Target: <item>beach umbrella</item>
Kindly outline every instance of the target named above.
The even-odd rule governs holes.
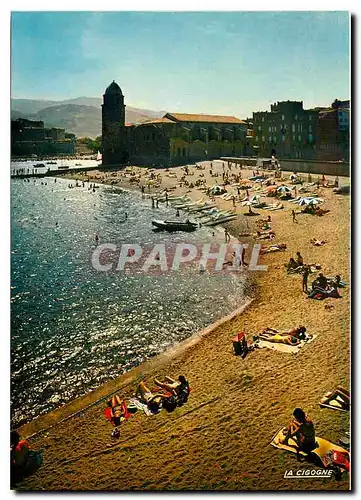
[[[258,202],[258,201],[260,198],[260,196],[258,195],[253,195],[250,199],[250,201],[254,203]]]
[[[277,193],[287,194],[291,194],[292,192],[290,188],[284,185],[277,187]]]
[[[316,205],[322,203],[322,200],[318,198],[312,198],[308,200],[306,200],[306,205]]]
[[[306,197],[302,198],[296,203],[301,206],[306,205],[316,205],[321,203],[324,201],[320,198]]]
[[[251,206],[253,203],[249,200],[245,201],[240,204],[243,206]]]

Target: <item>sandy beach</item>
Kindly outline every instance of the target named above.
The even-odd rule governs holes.
[[[254,209],[262,217],[243,217],[249,208],[239,202],[247,193],[229,185],[226,192],[236,197],[235,210],[240,216],[227,226],[234,237],[245,231],[254,233],[256,220],[271,215],[275,239],[264,244],[286,243],[287,251],[262,255],[260,263],[268,266],[267,271],[252,273],[255,281],[251,302],[246,309],[224,320],[181,348],[159,356],[82,398],[71,403],[22,427],[19,431],[23,437],[28,437],[32,450],[42,450],[43,464],[37,472],[16,485],[16,489],[36,491],[81,490],[342,490],[350,489],[348,477],[336,482],[335,478],[295,479],[284,478],[285,470],[315,467],[307,464],[298,464],[295,455],[271,447],[270,441],[279,428],[289,422],[295,407],[301,407],[310,415],[315,425],[317,435],[335,443],[349,428],[349,414],[319,407],[319,402],[324,393],[340,385],[350,390],[350,197],[333,193],[332,188],[315,186],[309,189],[325,200],[322,207],[331,211],[322,217],[306,214],[297,215],[297,222],[293,222],[291,212],[295,204],[283,200],[284,209],[273,211]],[[149,417],[139,412],[121,425],[119,440],[111,439],[112,425],[104,418],[105,396],[115,391],[125,398],[132,396],[141,378],[153,389],[155,377],[161,379],[166,375],[176,378],[182,373],[189,379],[192,390],[188,403],[170,414],[165,412]],[[90,171],[84,174],[76,174],[71,178],[141,190],[139,186],[145,185],[145,193],[149,198],[167,189],[170,195],[186,195],[194,200],[207,199],[205,191],[194,186],[197,180],[209,186],[222,183],[222,162],[214,161],[212,171],[217,177],[211,176],[208,164],[204,170],[190,168],[191,175],[185,176],[188,186],[180,180],[184,172],[179,167],[154,171],[162,180],[145,177],[145,169],[133,167],[121,172]],[[243,359],[233,355],[232,339],[238,331],[244,331],[251,337],[268,326],[284,332],[300,324],[306,325],[308,333],[318,336],[311,343],[305,345],[296,355],[267,349],[256,349]],[[342,299],[310,300],[302,290],[302,275],[287,275],[284,265],[299,250],[306,263],[319,263],[325,276],[340,275],[349,285],[341,290]],[[231,210],[234,202],[215,196],[215,202],[220,208]],[[229,172],[229,176],[241,173],[243,181],[252,175],[252,170],[233,168]],[[324,246],[316,247],[310,244],[311,238],[327,241]],[[258,184],[250,182],[250,195],[259,194]],[[284,181],[289,184],[289,172],[283,172]],[[350,179],[340,178],[340,185],[348,184]],[[239,240],[252,244],[252,236]],[[275,198],[266,198],[267,203],[273,203]],[[133,181],[140,174],[140,183]]]

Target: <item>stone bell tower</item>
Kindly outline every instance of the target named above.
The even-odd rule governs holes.
[[[103,166],[126,164],[128,160],[129,155],[127,151],[127,137],[125,123],[125,110],[124,97],[121,88],[114,80],[107,88],[103,96],[102,113],[102,144],[103,148],[102,161]]]

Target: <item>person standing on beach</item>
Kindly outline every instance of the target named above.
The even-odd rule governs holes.
[[[298,221],[296,217],[296,214],[294,209],[292,209],[292,218],[293,222],[299,223],[298,222]]]
[[[241,265],[244,266],[248,266],[248,265],[245,261],[245,256],[246,250],[244,246],[242,247],[241,260]]]
[[[154,210],[155,206],[155,202],[153,197],[151,197],[152,207]]]
[[[225,241],[226,243],[230,242],[230,235],[227,228],[226,227],[224,231],[225,237]]]
[[[145,188],[142,184],[141,188],[142,198],[144,198],[145,194]]]
[[[308,277],[311,271],[310,266],[306,265],[304,269],[303,274],[302,288],[303,292],[308,293]]]
[[[165,194],[166,206],[168,206],[168,192],[166,188]]]
[[[156,208],[159,208],[159,201],[157,198],[156,203]]]

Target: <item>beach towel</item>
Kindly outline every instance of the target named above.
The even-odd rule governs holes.
[[[129,401],[139,410],[144,412],[147,416],[151,416],[155,414],[149,409],[147,405],[143,403],[137,398],[131,398]]]
[[[304,345],[309,343],[313,341],[318,335],[308,335],[306,340],[301,340],[299,345],[290,345],[282,343],[274,342],[269,341],[261,339],[257,339],[254,343],[256,347],[261,348],[266,348],[292,354],[297,354]]]
[[[317,445],[317,446],[313,451],[312,449],[312,454],[316,455],[320,460],[323,466],[327,468],[331,465],[329,458],[331,453],[335,453],[336,452],[341,453],[345,456],[349,457],[348,451],[340,446],[333,443],[325,439],[316,436],[315,440]],[[298,447],[296,441],[291,438],[288,440],[288,444],[284,444],[281,442],[284,438],[283,431],[287,428],[281,427],[274,436],[271,441],[271,445],[276,448],[294,453],[297,453]],[[342,470],[347,470],[347,465],[337,464]],[[299,450],[299,454],[302,456],[307,456],[307,454]]]
[[[349,411],[349,405],[340,395],[336,393],[337,389],[335,391],[331,391],[326,393],[318,404],[323,407],[344,412]],[[348,391],[344,390],[341,392],[345,392],[346,397],[350,397]],[[332,393],[335,392],[335,394]]]

